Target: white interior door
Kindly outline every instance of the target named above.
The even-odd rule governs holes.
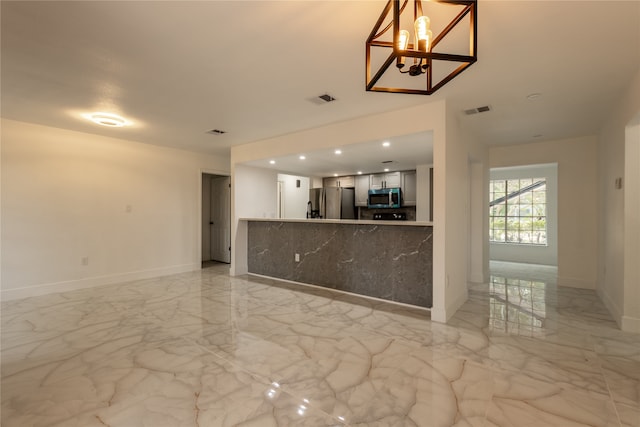
[[[231,202],[230,177],[214,177],[211,181],[211,203],[210,207],[211,213],[210,220],[211,240],[211,260],[228,263],[231,263],[231,229],[230,206]]]

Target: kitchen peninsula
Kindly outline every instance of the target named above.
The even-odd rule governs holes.
[[[433,227],[431,222],[401,221],[302,219],[283,219],[250,218],[239,220],[247,224],[247,260],[249,273],[324,287],[371,297],[428,308],[432,306],[433,281],[432,276],[432,247]]]

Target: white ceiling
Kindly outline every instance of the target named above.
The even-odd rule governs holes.
[[[365,92],[364,87],[365,41],[386,1],[43,1],[1,1],[1,66],[2,116],[11,119],[212,154],[228,155],[229,147],[370,114],[389,111],[446,98],[459,114],[460,123],[487,144],[514,144],[594,134],[640,66],[640,1],[478,1],[478,62],[432,96]],[[81,113],[107,109],[133,120],[135,126],[115,129],[96,126],[80,118]],[[327,152],[319,163],[307,162],[304,170],[322,173],[366,167],[346,160],[338,161]],[[466,117],[461,111],[486,104],[493,108],[489,112]],[[310,101],[321,94],[330,93],[337,101],[322,105]],[[278,159],[284,170],[296,173],[296,159]],[[396,141],[396,162],[404,161],[401,147],[413,141]],[[226,134],[218,136],[206,133],[212,129],[226,130]],[[383,154],[368,165],[387,160]],[[527,100],[530,93],[541,93],[539,98]],[[382,141],[372,141],[367,152]]]
[[[264,159],[246,163],[251,166],[274,169],[286,173],[321,177],[353,175],[359,172],[364,174],[382,172],[387,168],[391,171],[399,171],[415,169],[417,165],[428,165],[433,163],[433,133],[429,131],[416,134],[412,134],[358,144],[349,145],[345,147],[338,146],[334,149],[320,150],[309,153],[303,151],[299,154],[283,157]],[[304,160],[299,158],[300,154],[304,156]],[[336,149],[340,150],[339,154],[335,153]],[[389,146],[382,146],[386,142]],[[272,160],[275,164],[269,164]]]

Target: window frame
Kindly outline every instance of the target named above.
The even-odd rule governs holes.
[[[545,176],[530,178],[505,178],[489,180],[489,194],[490,198],[489,211],[489,240],[490,244],[521,245],[532,247],[549,247],[548,222],[549,217],[548,206],[548,180]],[[522,224],[530,224],[526,229],[522,230]],[[496,231],[500,233],[500,240],[496,240]],[[540,209],[543,205],[542,215]]]

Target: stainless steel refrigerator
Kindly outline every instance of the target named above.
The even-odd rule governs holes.
[[[324,188],[309,189],[309,203],[307,209],[307,218],[337,219],[355,219],[355,190],[351,188],[331,187]]]

